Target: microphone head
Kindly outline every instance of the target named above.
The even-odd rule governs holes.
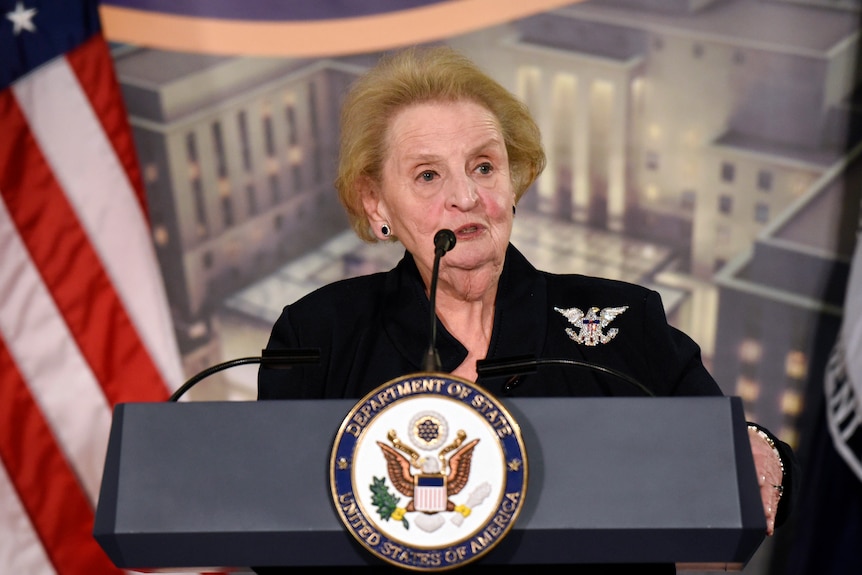
[[[454,232],[448,229],[441,229],[435,234],[434,239],[435,250],[441,255],[451,250],[455,246],[456,238]]]

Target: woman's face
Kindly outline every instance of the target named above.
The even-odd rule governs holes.
[[[390,121],[387,137],[388,151],[384,162],[381,182],[365,193],[365,208],[379,238],[381,225],[385,223],[414,257],[426,280],[430,277],[434,256],[434,235],[441,229],[450,229],[456,234],[456,246],[440,261],[441,281],[449,274],[465,271],[498,275],[502,265],[512,229],[514,197],[505,144],[497,118],[485,108],[470,101],[429,102],[412,105],[398,112]]]

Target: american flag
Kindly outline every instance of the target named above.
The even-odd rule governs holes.
[[[822,392],[823,404],[813,402],[822,413],[816,413],[807,440],[799,504],[794,511],[796,526],[786,547],[789,551],[786,563],[786,575],[842,575],[862,572],[862,450],[862,221],[859,222],[855,252],[851,263],[841,327],[826,366]]]
[[[862,225],[860,225],[860,233],[851,267],[851,272],[847,287],[843,317],[841,329],[826,371],[827,421],[836,449],[861,483],[862,481]]]
[[[91,536],[113,408],[119,402],[165,400],[182,380],[182,370],[163,286],[148,226],[145,197],[125,108],[122,103],[109,49],[101,31],[97,0],[0,0],[0,535],[0,569],[5,574],[94,574],[119,572]]]

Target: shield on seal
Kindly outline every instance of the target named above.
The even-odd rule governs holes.
[[[416,474],[415,479],[414,504],[416,511],[427,512],[438,512],[446,510],[448,497],[445,477],[438,474]]]

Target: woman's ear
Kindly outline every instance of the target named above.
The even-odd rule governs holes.
[[[363,206],[365,212],[372,227],[378,227],[387,221],[385,216],[382,212],[380,195],[376,184],[366,176],[361,179],[359,186],[359,193]]]

